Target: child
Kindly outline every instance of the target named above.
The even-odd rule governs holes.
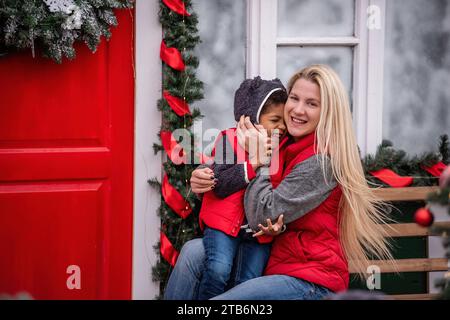
[[[238,145],[234,127],[223,132],[217,139],[213,152],[215,162],[212,167],[217,183],[214,190],[206,193],[203,198],[200,214],[200,224],[204,231],[203,241],[206,255],[205,267],[199,289],[199,300],[209,299],[224,292],[228,285],[234,286],[245,281],[262,275],[270,253],[271,237],[265,236],[253,238],[253,230],[249,229],[245,220],[243,200],[245,189],[250,181],[256,176],[247,153]],[[244,81],[235,93],[234,108],[235,121],[239,121],[241,116],[249,116],[252,123],[259,124],[267,130],[268,136],[278,134],[280,139],[286,130],[283,116],[284,106],[287,99],[287,92],[280,80],[276,79],[270,81],[258,77]],[[234,260],[239,261],[239,265],[233,265]]]

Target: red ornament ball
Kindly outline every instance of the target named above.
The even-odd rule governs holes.
[[[433,214],[428,210],[429,209],[424,208],[419,208],[415,213],[414,217],[414,221],[421,226],[426,227],[428,227],[433,224],[434,218]]]

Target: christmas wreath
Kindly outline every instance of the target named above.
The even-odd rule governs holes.
[[[84,41],[91,51],[95,52],[103,36],[109,39],[111,35],[110,26],[117,26],[117,21],[113,9],[132,8],[133,0],[25,0],[21,1],[11,0],[0,0],[0,56],[19,50],[30,49],[34,57],[37,53],[61,63],[63,57],[73,59],[76,55],[73,45],[75,41]]]

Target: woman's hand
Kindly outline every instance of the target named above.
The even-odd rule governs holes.
[[[263,235],[275,236],[278,235],[284,231],[286,227],[284,224],[283,219],[283,215],[279,215],[277,222],[274,224],[272,224],[271,220],[267,218],[267,227],[262,226],[264,225],[259,224],[258,226],[261,230],[253,235],[253,237],[257,237]]]
[[[271,138],[267,136],[267,131],[260,125],[253,125],[248,117],[241,116],[239,123],[238,123],[236,132],[238,140],[239,145],[248,152],[249,156],[249,161],[252,166],[256,169],[258,167],[269,163],[272,152]]]
[[[209,191],[213,189],[214,189],[215,186],[217,182],[214,178],[214,171],[209,168],[198,168],[200,169],[195,169],[192,173],[190,181],[191,188],[193,193],[201,194]]]

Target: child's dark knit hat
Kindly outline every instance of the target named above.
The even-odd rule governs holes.
[[[253,79],[248,79],[243,82],[235,93],[234,106],[235,121],[239,121],[242,115],[249,116],[252,123],[259,123],[259,117],[263,107],[270,95],[279,90],[287,91],[279,79],[267,80],[263,80],[258,76]]]

